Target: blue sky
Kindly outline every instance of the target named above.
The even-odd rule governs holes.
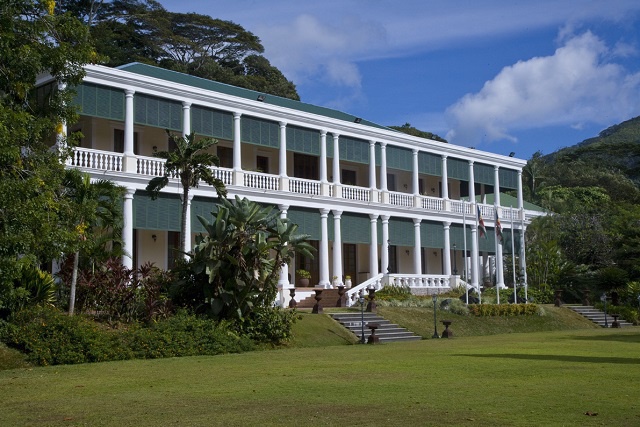
[[[384,125],[401,125],[407,122],[420,129],[436,133],[455,144],[505,154],[514,151],[517,157],[528,159],[537,149],[546,154],[596,135],[605,128],[640,115],[640,0],[505,0],[462,1],[418,0],[273,0],[193,1],[159,0],[168,11],[195,12],[238,23],[261,38],[267,58],[295,83],[302,101],[338,109]]]

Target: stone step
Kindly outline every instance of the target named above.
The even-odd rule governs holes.
[[[343,296],[341,305],[339,304],[340,298],[338,289],[323,289],[321,295],[320,305],[324,308],[346,307],[346,296]],[[313,308],[316,303],[315,294],[302,300],[297,303],[296,308]]]
[[[375,333],[381,342],[391,342],[404,341],[421,340],[421,337],[395,324],[390,323],[389,321],[373,313],[346,312],[344,313],[332,313],[331,317],[357,336],[360,341],[362,334],[362,321],[364,317],[364,329],[365,341],[371,334],[371,330],[366,326],[372,322],[379,325]]]
[[[605,323],[605,314],[603,311],[599,310],[592,306],[568,305],[564,305],[568,308],[572,310],[586,318],[602,327],[608,327],[610,328],[614,320],[613,316],[609,313],[607,313]],[[633,326],[633,324],[619,317],[618,318],[618,322],[620,327],[624,327]]]

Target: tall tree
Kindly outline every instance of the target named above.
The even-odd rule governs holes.
[[[156,199],[162,189],[168,185],[170,178],[177,177],[182,187],[181,245],[181,252],[186,253],[186,239],[191,237],[186,235],[187,211],[190,189],[197,186],[201,180],[214,187],[219,195],[226,196],[226,189],[223,182],[214,176],[211,168],[220,164],[217,156],[207,151],[216,144],[217,140],[209,138],[196,138],[195,133],[182,137],[166,131],[176,148],[172,151],[157,151],[154,156],[166,160],[163,177],[154,177],[148,184],[146,190],[150,192],[152,198]]]
[[[66,227],[65,217],[69,212],[69,205],[61,193],[64,166],[57,151],[50,150],[53,134],[61,129],[61,122],[73,123],[77,118],[69,91],[61,88],[79,84],[84,74],[83,65],[92,60],[96,55],[87,42],[87,29],[80,21],[69,15],[53,14],[54,1],[11,0],[0,3],[0,119],[0,306],[5,305],[13,290],[13,283],[20,273],[19,262],[23,265],[25,259],[35,266],[58,257],[66,250],[73,237],[73,230]],[[47,71],[53,78],[52,83],[36,89],[36,78]]]
[[[69,314],[74,315],[75,295],[78,273],[78,269],[81,251],[86,247],[91,247],[94,243],[91,236],[93,229],[101,230],[112,227],[119,227],[122,220],[121,204],[123,189],[112,182],[107,180],[99,180],[92,182],[89,174],[83,173],[76,169],[66,170],[64,183],[65,189],[65,196],[71,200],[73,209],[73,222],[77,236],[77,241],[75,247],[69,306]]]

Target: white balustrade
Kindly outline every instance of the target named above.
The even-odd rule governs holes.
[[[222,168],[218,168],[212,167],[211,169],[214,177],[220,180],[226,185],[231,185],[233,182],[233,171],[232,169]]]
[[[443,199],[427,196],[421,196],[421,205],[422,209],[434,211],[440,211],[444,210],[444,203]]]
[[[356,186],[344,185],[340,188],[342,188],[342,197],[345,199],[369,202],[371,193],[369,188],[360,187]]]
[[[319,181],[310,180],[297,178],[290,178],[289,184],[289,188],[291,192],[302,194],[313,195],[321,195],[321,186]]]
[[[425,289],[450,289],[451,280],[450,276],[442,275],[396,274],[389,274],[386,279],[386,284],[390,286],[405,286],[410,288]]]
[[[255,172],[250,172],[246,171],[244,175],[244,186],[247,187],[268,190],[279,190],[279,177],[276,175],[272,175],[263,173]]]
[[[389,203],[396,206],[413,207],[414,203],[413,195],[405,193],[397,192],[389,192]]]
[[[348,307],[354,305],[358,296],[361,292],[365,293],[365,290],[372,288],[378,290],[382,289],[382,280],[384,276],[382,273],[379,274],[352,288],[346,291],[346,299]]]
[[[137,161],[137,172],[142,175],[151,176],[164,176],[165,172],[165,164],[166,160],[153,157],[148,157],[138,156]]]
[[[105,151],[89,149],[77,147],[73,149],[71,156],[66,161],[66,165],[76,167],[121,172],[123,168],[123,154]]]

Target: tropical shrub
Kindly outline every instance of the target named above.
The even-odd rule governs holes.
[[[250,338],[241,336],[227,323],[223,323],[189,314],[184,310],[168,319],[161,320],[150,325],[134,324],[122,329],[111,329],[97,323],[82,315],[69,316],[52,307],[30,307],[18,313],[8,322],[3,322],[0,326],[0,338],[9,346],[20,350],[27,355],[27,360],[40,365],[71,364],[142,358],[152,358],[203,355],[211,355],[252,350],[254,345]]]
[[[293,325],[299,318],[299,314],[294,310],[289,310],[278,307],[262,307],[252,311],[250,314],[241,321],[234,322],[239,333],[257,342],[277,344],[281,343],[290,339],[292,335],[292,329]]]
[[[541,313],[536,304],[473,304],[468,306],[469,313],[476,316],[490,317],[491,316],[509,316],[532,315],[540,315]]]

